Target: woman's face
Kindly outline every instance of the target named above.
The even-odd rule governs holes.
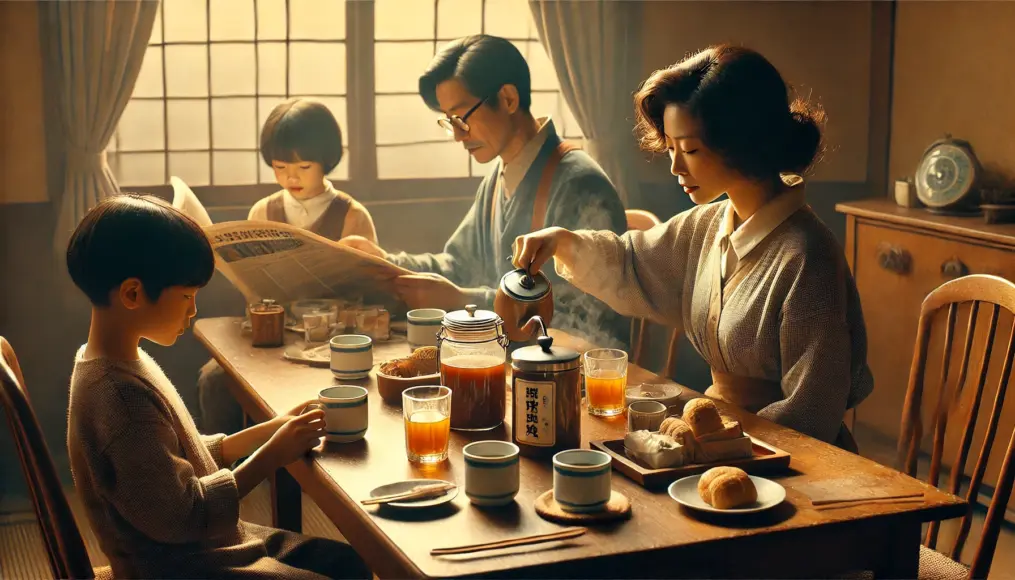
[[[701,139],[699,123],[681,106],[673,104],[666,107],[663,117],[664,130],[667,147],[671,160],[671,172],[695,204],[704,204],[712,202],[726,192],[740,177],[736,172],[727,167],[718,154],[708,148]]]

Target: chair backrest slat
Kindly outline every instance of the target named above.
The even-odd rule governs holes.
[[[954,462],[950,465],[949,492],[958,495],[964,477],[988,379],[1001,308],[1015,317],[1015,284],[997,276],[972,275],[947,282],[929,294],[922,304],[916,344],[904,406],[897,458],[901,470],[916,477],[924,430],[922,407],[930,341],[935,318],[947,307],[940,376],[936,386],[937,397],[930,425],[933,435],[928,482],[937,487],[941,474],[950,415],[968,398],[969,404],[963,415],[962,429]],[[971,571],[972,577],[986,577],[996,546],[997,536],[1012,489],[1015,472],[1012,462],[1015,451],[1015,431],[1013,431],[991,502],[985,527]],[[976,502],[986,474],[989,457],[995,441],[1015,355],[1015,318],[1012,327],[982,445],[977,456],[966,497],[971,506]],[[964,392],[974,345],[978,317],[983,313],[980,303],[990,306],[989,320],[972,392]],[[961,360],[956,368],[951,359],[956,346],[955,325],[959,305],[970,303],[970,312],[962,347]],[[968,536],[972,513],[972,508],[963,517],[950,555],[957,560]],[[924,543],[934,549],[938,538],[939,522],[931,522]],[[956,381],[949,381],[949,374],[956,374]]]
[[[985,436],[970,483],[966,500],[972,504],[977,500],[989,459],[989,455],[994,443],[1006,392],[1012,368],[1013,357],[1015,357],[1015,321],[1013,321],[1012,332],[1007,345],[1005,357],[999,382]],[[952,557],[956,559],[961,552],[967,538],[971,522],[971,514],[967,513],[962,520],[952,553]]]
[[[930,468],[929,483],[937,487],[941,464],[940,455],[936,450],[943,448],[944,438],[944,426],[941,419],[947,415],[944,411],[945,406],[951,357],[950,356],[953,345],[955,321],[957,312],[957,305],[953,303],[949,305],[942,356],[943,362],[939,379],[937,403],[934,415],[934,451]]]
[[[62,488],[61,482],[34,412],[31,407],[13,348],[4,338],[0,336],[0,405],[4,409],[23,471],[46,547],[51,569],[55,578],[93,578],[94,574],[86,548]]]

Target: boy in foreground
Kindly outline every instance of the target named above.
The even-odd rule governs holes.
[[[284,415],[229,436],[201,436],[174,385],[140,345],[141,338],[169,347],[185,332],[196,313],[196,294],[211,278],[214,268],[213,250],[201,228],[189,218],[155,197],[126,194],[106,199],[84,217],[68,243],[67,264],[72,279],[93,304],[88,340],[77,353],[71,382],[68,441],[72,472],[92,527],[116,577],[205,577],[368,578],[372,576],[350,545],[255,525],[239,520],[239,501],[274,471],[300,459],[320,442],[325,427],[322,410],[300,413],[306,402]],[[248,458],[234,470],[227,467],[243,456]]]

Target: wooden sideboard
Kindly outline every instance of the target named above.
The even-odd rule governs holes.
[[[859,291],[868,335],[868,359],[875,381],[874,392],[857,408],[856,431],[869,429],[892,441],[898,440],[904,399],[912,360],[921,303],[928,293],[946,281],[966,274],[993,274],[1015,281],[1015,224],[986,224],[982,217],[957,217],[934,215],[921,208],[903,209],[888,199],[872,199],[836,205],[836,210],[846,215],[845,251]],[[994,348],[991,354],[987,384],[966,472],[971,473],[979,451],[1005,355],[1004,348]],[[988,486],[995,483],[1006,446],[1015,428],[1015,396],[1009,389],[985,482]],[[937,391],[940,380],[944,324],[934,324],[924,392]],[[968,411],[969,397],[964,396],[952,413],[946,440],[945,457],[949,466],[952,462],[962,430],[960,419]],[[969,306],[958,310],[953,354],[961,349],[969,314]],[[995,343],[1005,344],[1011,333],[1012,317],[1002,312],[998,319]],[[965,383],[967,387],[975,386],[980,358],[974,351]],[[975,337],[986,337],[988,313],[980,309]],[[936,394],[923,402],[925,417],[936,402]],[[949,373],[949,381],[957,381],[957,368]],[[967,388],[962,391],[971,396],[973,389]],[[930,432],[925,442],[929,450]],[[955,362],[962,355],[952,355]]]

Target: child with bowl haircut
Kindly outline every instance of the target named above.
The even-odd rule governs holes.
[[[70,276],[92,303],[88,342],[78,350],[71,379],[67,445],[76,488],[84,501],[88,519],[110,561],[114,577],[189,578],[283,577],[288,578],[371,578],[371,574],[350,545],[252,524],[239,520],[239,500],[278,469],[303,458],[321,440],[325,427],[322,410],[301,413],[307,402],[285,414],[232,435],[201,436],[179,393],[157,364],[140,346],[142,338],[166,347],[175,343],[196,314],[196,295],[214,273],[213,251],[204,232],[194,221],[158,198],[126,194],[104,200],[85,216],[70,239],[66,258]],[[233,470],[229,466],[243,456],[248,458]]]
[[[334,188],[331,182],[325,178],[340,162],[343,156],[342,132],[335,118],[325,105],[315,100],[294,98],[277,105],[270,114],[261,132],[260,147],[262,159],[274,172],[277,182],[283,189],[255,203],[249,212],[248,219],[284,222],[310,231],[335,241],[354,234],[376,241],[377,237],[372,218],[364,206],[347,194]]]

